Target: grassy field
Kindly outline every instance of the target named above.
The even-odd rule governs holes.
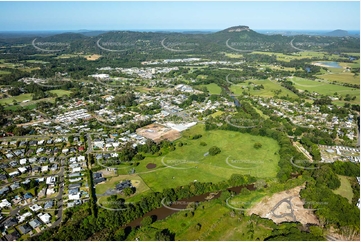
[[[26,94],[22,94],[18,96],[11,97],[3,99],[0,99],[0,104],[5,105],[3,104],[8,104],[12,105],[14,100],[18,102],[21,102],[25,100],[32,100],[32,94],[28,93]]]
[[[100,195],[101,194],[105,193],[108,189],[114,189],[117,184],[124,180],[130,180],[132,184],[136,189],[135,193],[131,196],[129,197],[125,197],[125,195],[119,194],[118,193],[118,198],[122,198],[127,199],[127,202],[135,202],[139,201],[142,197],[143,196],[149,192],[151,192],[150,188],[147,186],[140,176],[136,175],[137,174],[133,174],[131,175],[120,175],[111,177],[107,177],[107,180],[104,182],[95,186],[96,190],[96,194]],[[106,199],[110,196],[103,196],[99,197],[99,202],[106,201]]]
[[[64,90],[58,89],[60,90],[51,90],[48,92],[53,93],[58,95],[58,97],[61,97],[65,95],[68,96],[72,93],[70,92],[72,91]]]
[[[288,62],[292,60],[298,59],[313,58],[321,58],[323,57],[325,53],[317,52],[313,52],[309,51],[301,52],[294,54],[287,55],[287,54],[272,52],[263,52],[255,51],[254,54],[259,54],[270,55],[268,56],[274,55],[276,56],[278,61],[283,61]]]
[[[165,88],[157,87],[149,88],[142,86],[139,86],[135,87],[135,90],[142,93],[145,93],[153,91],[161,91],[165,90]]]
[[[359,59],[357,62],[353,63],[340,62],[339,65],[343,67],[342,69],[338,68],[329,68],[330,72],[322,74],[323,75],[318,75],[319,78],[330,81],[335,81],[343,83],[356,84],[360,85],[360,77],[358,76],[354,76],[354,74],[349,71],[346,71],[345,67],[346,68],[360,68],[360,64]]]
[[[244,56],[242,54],[230,53],[224,53],[225,55],[226,56],[230,58],[241,58]]]
[[[161,221],[158,221],[152,224],[151,227],[159,229],[167,228],[171,231],[176,233],[175,240],[188,241],[234,241],[263,240],[271,234],[272,229],[264,226],[258,226],[254,231],[253,236],[245,232],[249,230],[250,217],[243,217],[240,221],[237,216],[230,216],[231,209],[217,201],[204,202],[194,213],[194,216],[190,216],[190,211],[182,211],[172,215]],[[155,230],[151,228],[145,231],[141,229],[132,237],[131,237],[126,240],[134,240],[136,236],[141,240],[150,240],[154,239]],[[199,230],[195,229],[197,224],[202,225]],[[184,217],[187,212],[188,216]]]
[[[352,202],[353,193],[352,188],[347,176],[344,176],[338,175],[341,181],[341,185],[338,189],[334,190],[334,193],[342,196],[348,199],[351,204]]]
[[[248,80],[244,83],[242,83],[235,85],[231,85],[230,90],[236,95],[244,95],[241,93],[245,90],[246,90],[247,93],[250,92],[250,94],[255,96],[270,97],[274,97],[275,95],[276,94],[272,91],[281,90],[283,91],[278,95],[281,96],[287,96],[297,98],[298,96],[289,90],[276,83],[269,80]],[[248,84],[249,81],[253,82],[254,84],[261,85],[261,83],[264,87],[264,89],[258,90],[253,90],[253,87],[249,85]],[[250,91],[249,92],[247,88],[248,86],[250,87]],[[242,89],[243,86],[245,89]]]
[[[0,75],[6,75],[11,73],[12,72],[0,70]]]
[[[235,173],[252,175],[265,178],[271,178],[275,177],[278,169],[278,164],[279,156],[274,154],[278,151],[279,147],[276,141],[269,138],[229,131],[216,130],[212,131],[204,131],[204,125],[197,125],[186,131],[184,131],[183,136],[179,141],[188,144],[181,147],[177,146],[175,151],[170,152],[163,156],[148,156],[135,168],[136,172],[153,191],[160,191],[167,187],[175,187],[190,183],[196,180],[200,182],[217,182],[228,179]],[[211,146],[218,146],[222,152],[214,156],[205,156]],[[195,134],[201,134],[202,138],[195,140],[190,140],[188,137]],[[257,142],[259,142],[263,145],[261,149],[257,150],[252,146]],[[145,167],[149,163],[155,163],[157,167],[149,170]],[[128,168],[117,171],[121,174],[127,174],[129,168],[125,166],[123,167]],[[201,146],[199,142],[205,142],[207,146]]]
[[[64,54],[60,55],[54,58],[55,59],[63,59],[72,58],[81,57],[85,58],[86,57],[82,54]]]
[[[358,104],[360,101],[360,90],[355,88],[345,87],[343,86],[314,81],[301,78],[291,78],[293,79],[289,79],[294,82],[296,88],[302,90],[307,90],[310,92],[316,92],[323,95],[328,95],[333,96],[337,91],[337,94],[342,96],[345,97],[347,93],[351,95],[351,97],[356,96],[356,99],[350,102],[353,103]]]
[[[213,83],[210,84],[206,85],[205,85],[210,94],[220,94],[222,89],[217,84]]]
[[[21,108],[23,108],[31,110],[36,108],[38,106],[35,103],[34,104],[30,104],[25,106],[17,105],[5,106],[5,110],[13,110],[13,111],[17,110]]]
[[[354,76],[354,74],[349,72],[344,72],[346,73],[336,73],[319,75],[316,77],[318,77],[325,80],[331,81],[335,81],[343,83],[356,84],[360,85],[360,77],[358,76]]]
[[[223,114],[225,112],[219,111],[216,112],[210,115],[214,118],[217,117]]]

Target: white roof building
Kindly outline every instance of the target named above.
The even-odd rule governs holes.
[[[42,209],[42,207],[37,204],[33,204],[35,205],[29,206],[30,210],[34,211],[34,212],[38,211]]]
[[[46,224],[50,223],[51,219],[51,216],[47,213],[43,214],[42,213],[38,214],[38,216],[41,221]]]
[[[11,207],[11,203],[10,202],[9,203],[7,199],[3,199],[0,204],[0,208],[9,207]]]

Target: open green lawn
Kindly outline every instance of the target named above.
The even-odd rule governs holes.
[[[21,102],[25,100],[32,100],[32,94],[30,93],[26,93],[28,94],[22,94],[18,96],[11,97],[3,99],[0,99],[0,104],[4,105],[5,104],[13,104],[13,102],[14,100],[18,102]]]
[[[72,93],[70,92],[72,91],[64,90],[58,89],[60,90],[51,90],[48,92],[53,93],[54,93],[58,95],[58,97],[61,97],[65,95],[68,96]]]
[[[254,136],[237,132],[217,130],[209,131],[204,131],[204,125],[199,124],[183,132],[183,137],[177,140],[188,144],[181,147],[177,146],[175,151],[170,152],[164,156],[156,157],[147,157],[135,168],[136,172],[151,189],[155,191],[160,191],[167,187],[175,187],[190,183],[196,180],[200,182],[217,182],[228,179],[235,173],[252,175],[265,178],[271,178],[275,177],[278,169],[278,164],[279,156],[274,154],[278,151],[279,147],[276,141],[269,138],[258,136]],[[214,156],[204,156],[212,146],[218,146],[222,152]],[[201,134],[202,138],[195,140],[190,140],[188,137],[195,134]],[[156,168],[149,170],[145,167],[149,163],[157,164]],[[259,142],[263,145],[261,149],[257,150],[252,146],[257,142]],[[130,168],[125,166],[126,169],[119,170],[120,173],[126,174]],[[206,142],[207,146],[200,146],[201,141]]]
[[[319,75],[316,77],[318,77],[325,80],[332,81],[342,82],[343,83],[356,84],[360,85],[360,77],[358,76],[354,76],[354,74],[350,72],[346,72],[342,73],[336,73]]]
[[[276,94],[272,91],[281,90],[283,91],[278,95],[281,96],[286,96],[288,95],[290,97],[297,98],[298,96],[289,90],[283,87],[275,82],[268,80],[248,80],[244,83],[242,83],[235,85],[231,85],[230,90],[236,95],[244,95],[241,93],[245,90],[248,94],[248,90],[247,87],[250,87],[250,94],[255,96],[270,97],[274,97],[275,95]],[[249,81],[253,82],[254,84],[261,85],[261,83],[264,87],[264,89],[258,90],[253,90],[253,86],[249,85],[248,84]],[[243,87],[244,89],[241,88]]]
[[[220,94],[222,89],[217,84],[213,83],[210,84],[206,85],[205,85],[210,94]]]
[[[348,199],[349,202],[352,203],[353,193],[352,188],[347,176],[344,176],[338,175],[341,181],[341,186],[337,189],[333,191],[334,193],[342,196]]]
[[[350,94],[351,97],[356,96],[356,99],[350,102],[353,103],[358,104],[360,101],[360,90],[355,88],[346,87],[338,85],[331,84],[309,80],[303,78],[299,78],[293,77],[295,78],[290,79],[295,85],[296,88],[302,90],[307,90],[310,92],[316,92],[323,95],[328,95],[333,96],[336,91],[338,95],[342,95],[345,98],[346,94]]]

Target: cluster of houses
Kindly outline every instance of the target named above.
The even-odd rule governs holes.
[[[351,140],[357,139],[357,134],[355,131],[356,127],[356,123],[352,114],[349,114],[345,119],[341,119],[336,116],[331,116],[327,113],[320,112],[320,108],[317,106],[311,105],[311,107],[307,107],[303,104],[297,105],[285,100],[276,101],[271,98],[266,103],[259,98],[254,98],[261,106],[273,109],[275,114],[281,117],[288,117],[292,123],[301,127],[312,128],[323,128],[327,129],[330,134],[335,128],[339,136],[345,135]],[[346,133],[343,132],[342,129],[347,129]],[[332,111],[332,106],[327,107]]]
[[[63,114],[57,116],[56,121],[60,122],[69,123],[74,123],[78,120],[87,120],[92,118],[92,117],[89,113],[88,114],[86,109],[77,109],[79,110],[70,111]]]
[[[359,163],[360,161],[360,148],[355,148],[343,146],[334,146],[318,145],[321,153],[321,159],[323,162],[327,162],[331,163],[337,161],[337,160],[344,161],[349,161],[355,163]]]

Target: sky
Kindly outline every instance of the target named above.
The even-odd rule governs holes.
[[[34,31],[57,30],[147,30],[176,29],[219,30],[238,25],[245,25],[256,30],[333,30],[337,29],[350,30],[360,30],[360,2],[356,1],[348,2],[343,1],[325,2],[307,1],[297,2],[293,1],[269,2],[254,1],[250,2],[128,2],[6,2],[0,1],[0,31]]]

